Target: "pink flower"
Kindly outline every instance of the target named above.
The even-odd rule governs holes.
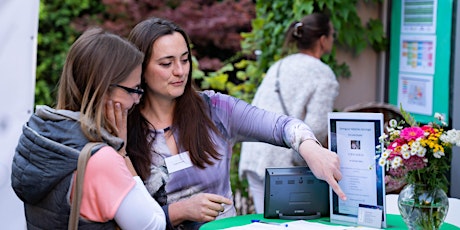
[[[431,134],[436,132],[435,131],[431,126],[427,125],[424,125],[420,128],[423,130],[424,130],[424,132],[427,132]]]
[[[408,170],[416,170],[421,169],[427,166],[427,163],[425,162],[423,157],[413,156],[406,160],[404,160],[404,164]]]
[[[391,168],[389,169],[388,174],[395,177],[396,178],[401,178],[405,176],[409,170],[405,167],[403,166],[401,167],[395,168]]]
[[[411,140],[415,140],[420,137],[424,137],[424,131],[422,128],[418,127],[409,127],[402,130],[400,136],[409,141]]]
[[[399,153],[398,147],[399,147],[407,143],[407,141],[402,138],[397,138],[388,145],[387,148],[388,149],[395,151],[398,151]]]

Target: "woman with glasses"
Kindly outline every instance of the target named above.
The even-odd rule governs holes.
[[[331,22],[326,14],[314,13],[304,17],[299,21],[293,22],[285,33],[284,53],[294,52],[274,63],[269,69],[258,89],[252,102],[253,105],[263,109],[290,116],[303,120],[311,129],[317,138],[323,145],[327,147],[327,114],[333,110],[334,101],[338,94],[339,85],[335,75],[329,66],[321,61],[322,56],[331,52],[333,46],[335,32]],[[254,203],[256,212],[261,214],[264,210],[264,185],[265,167],[284,167],[305,165],[305,162],[295,150],[283,148],[263,143],[242,143],[239,171],[241,177],[247,178]]]
[[[111,84],[110,86],[114,87],[118,87],[126,91],[127,93],[135,95],[140,98],[143,94],[144,93],[143,89],[139,88],[139,86],[136,86],[136,88],[131,88],[127,87],[117,84]]]
[[[146,55],[144,59],[142,73],[142,83],[145,93],[139,104],[129,116],[128,145],[127,149],[135,167],[150,192],[163,207],[167,220],[167,229],[197,229],[204,223],[212,220],[237,215],[232,202],[232,192],[230,184],[230,164],[233,144],[240,141],[262,141],[281,146],[293,148],[301,153],[312,169],[316,176],[327,181],[343,200],[345,196],[336,182],[341,179],[338,156],[320,146],[309,127],[299,120],[286,116],[282,116],[256,108],[239,99],[211,91],[197,92],[193,86],[191,52],[188,37],[182,29],[170,21],[158,18],[151,18],[137,24],[129,36],[129,40],[139,47]],[[262,153],[257,156],[263,157]]]
[[[84,176],[82,197],[80,206],[79,229],[115,229],[119,227],[123,229],[165,229],[165,216],[159,204],[151,197],[134,169],[130,160],[126,155],[125,146],[128,111],[138,104],[143,92],[140,86],[143,55],[134,45],[118,36],[93,27],[83,33],[70,48],[60,80],[56,108],[38,105],[35,112],[24,126],[14,157],[12,168],[12,186],[18,197],[24,202],[27,229],[67,229],[71,202],[74,198],[72,190],[75,185],[75,173],[80,150],[89,142],[102,142],[91,150],[93,154],[89,159]]]

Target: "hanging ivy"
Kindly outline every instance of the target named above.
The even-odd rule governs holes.
[[[105,10],[104,6],[97,1],[85,0],[68,0],[64,1],[40,0],[39,17],[39,26],[37,44],[37,53],[36,85],[35,90],[35,104],[41,104],[54,105],[56,86],[60,76],[67,52],[70,46],[75,40],[80,33],[74,27],[73,19],[83,15],[95,15]]]
[[[282,45],[284,41],[284,35],[291,22],[314,12],[321,12],[330,16],[333,25],[338,34],[334,48],[330,54],[324,56],[322,60],[330,66],[338,77],[346,78],[352,76],[347,63],[338,63],[335,56],[337,47],[358,56],[366,47],[372,47],[377,53],[387,49],[387,42],[382,23],[379,19],[371,19],[364,25],[357,12],[357,2],[364,2],[368,4],[379,4],[382,0],[371,0],[365,1],[351,0],[347,1],[339,0],[282,0],[278,1],[256,1],[256,18],[252,20],[252,31],[248,33],[242,33],[241,52],[236,55],[237,62],[229,62],[219,70],[206,74],[196,69],[195,77],[201,84],[201,88],[223,91],[249,102],[251,101],[257,88],[271,64],[282,58]]]

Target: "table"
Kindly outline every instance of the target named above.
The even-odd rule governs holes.
[[[283,223],[288,222],[293,220],[269,219],[263,218],[263,214],[250,214],[248,215],[236,216],[209,222],[203,225],[199,230],[213,230],[226,228],[231,227],[239,226],[252,223],[250,221],[256,219],[259,220],[263,220],[271,222]],[[407,229],[407,228],[401,216],[393,214],[387,214],[387,229]],[[460,230],[460,227],[448,223],[444,223],[440,229],[443,230]],[[329,224],[333,225],[328,217],[321,217],[323,218],[308,221],[314,222],[318,222],[324,224]]]

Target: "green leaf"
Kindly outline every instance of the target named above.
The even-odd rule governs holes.
[[[207,78],[205,80],[209,85],[211,88],[219,90],[225,90],[225,87],[228,79],[228,75],[223,73],[219,73],[221,74],[216,74],[215,76]]]
[[[402,102],[400,105],[400,111],[406,123],[412,127],[417,126],[418,126],[418,124],[415,120],[411,115],[411,114],[405,111],[402,106]]]

